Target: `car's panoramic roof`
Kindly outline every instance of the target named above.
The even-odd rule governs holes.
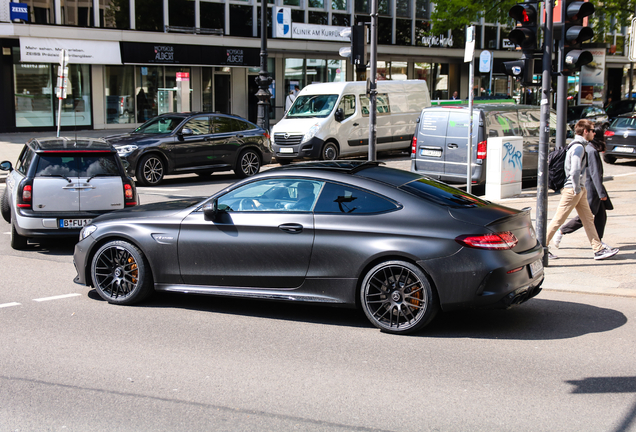
[[[337,160],[335,161],[324,161],[304,162],[286,166],[276,167],[269,171],[278,170],[283,171],[301,169],[318,169],[322,170],[344,172],[344,173],[353,174],[362,170],[373,167],[377,167],[385,162],[373,161],[364,161],[356,160],[352,161],[344,160]]]
[[[59,138],[34,138],[28,143],[36,152],[47,151],[104,151],[115,152],[111,144],[100,139],[86,138],[71,138],[61,137]]]

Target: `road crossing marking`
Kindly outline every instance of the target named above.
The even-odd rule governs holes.
[[[16,302],[12,302],[10,303],[0,304],[0,308],[10,307],[14,306],[18,306],[22,304]]]
[[[33,301],[41,302],[44,301],[54,300],[61,299],[78,296],[82,296],[81,295],[80,293],[75,293],[71,294],[61,295],[49,297],[36,299],[33,299]]]

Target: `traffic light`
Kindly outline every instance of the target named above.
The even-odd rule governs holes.
[[[534,59],[534,53],[537,48],[538,30],[538,2],[535,1],[513,5],[509,12],[509,16],[517,21],[518,25],[508,34],[508,39],[522,49],[522,56],[520,60],[514,61],[504,62],[505,73],[520,80],[524,86],[528,86],[533,85]]]
[[[339,50],[339,54],[344,57],[350,57],[350,63],[355,66],[358,72],[366,70],[367,58],[367,53],[366,28],[365,24],[358,24],[344,30],[340,34],[344,37],[350,36],[351,42],[350,47],[342,48]]]
[[[594,31],[589,27],[584,25],[584,18],[591,16],[595,11],[595,6],[591,3],[578,0],[566,0],[565,10],[563,36],[565,49],[564,64],[565,72],[571,72],[580,71],[581,67],[586,65],[593,61],[593,55],[588,51],[581,49],[582,43],[591,39],[594,35]]]

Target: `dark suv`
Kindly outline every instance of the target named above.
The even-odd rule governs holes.
[[[137,205],[138,199],[134,181],[126,175],[124,164],[113,147],[103,140],[58,138],[38,139],[34,138],[27,142],[20,155],[15,168],[7,161],[0,162],[0,169],[9,172],[1,202],[1,212],[4,219],[12,225],[11,244],[14,249],[25,249],[28,237],[57,236],[78,236],[81,229],[99,215],[115,210]]]
[[[233,170],[241,178],[252,176],[259,172],[261,165],[270,163],[273,155],[270,144],[270,138],[267,131],[240,117],[213,113],[172,113],[160,115],[148,121],[130,133],[105,137],[119,152],[120,156],[129,162],[128,172],[135,177],[140,184],[146,186],[154,186],[161,183],[166,174],[196,173],[200,175],[208,175],[213,172]]]
[[[606,146],[606,150],[603,156],[604,161],[610,164],[615,163],[618,158],[636,159],[636,112],[623,114],[616,117],[610,126],[605,132]]]

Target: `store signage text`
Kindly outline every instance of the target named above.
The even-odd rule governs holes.
[[[297,39],[307,39],[323,41],[324,40],[334,41],[349,42],[349,38],[340,36],[340,32],[347,27],[318,25],[298,23],[292,23],[292,38]]]
[[[159,45],[154,47],[155,57],[155,61],[163,61],[170,62],[174,61],[174,48],[171,46],[163,46]]]
[[[227,49],[227,64],[233,64],[242,65],[244,60],[244,53],[242,49]]]
[[[453,36],[451,35],[447,37],[443,35],[437,36],[426,36],[422,37],[422,43],[424,46],[437,47],[453,47]]]

